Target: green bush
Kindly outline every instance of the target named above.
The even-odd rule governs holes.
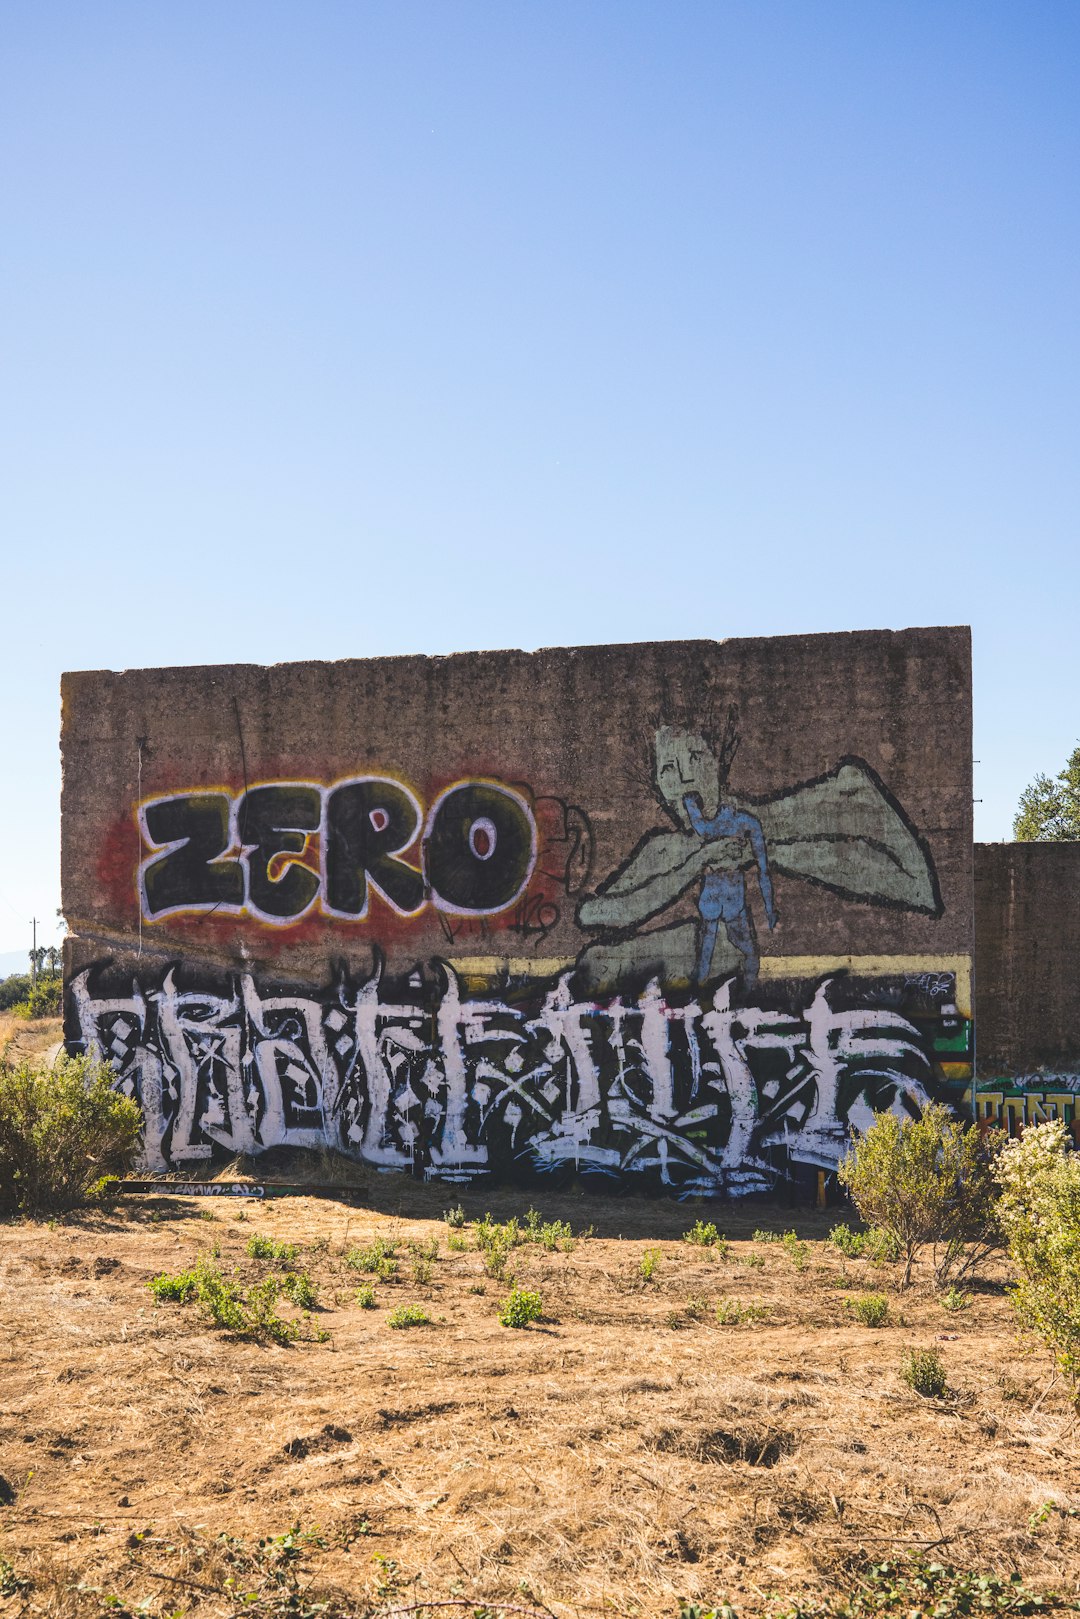
[[[931,1104],[919,1119],[901,1119],[890,1113],[880,1114],[862,1138],[856,1140],[837,1170],[861,1217],[894,1243],[905,1265],[902,1286],[908,1286],[914,1261],[925,1246],[931,1248],[935,1279],[940,1287],[950,1278],[970,1274],[996,1241],[992,1164],[993,1150],[975,1128],[963,1125],[943,1106]]]
[[[717,1258],[723,1259],[728,1256],[730,1246],[725,1236],[720,1233],[714,1222],[705,1223],[698,1220],[692,1228],[684,1233],[684,1241],[689,1244],[713,1249]]]
[[[639,1263],[639,1273],[643,1281],[647,1283],[653,1279],[661,1262],[662,1252],[659,1247],[650,1247],[645,1250]]]
[[[525,1328],[532,1322],[540,1320],[544,1314],[540,1292],[524,1290],[514,1286],[504,1301],[498,1317],[500,1324],[510,1328]]]
[[[67,1210],[104,1200],[108,1172],[128,1168],[135,1154],[143,1125],[138,1105],[113,1089],[115,1077],[110,1068],[87,1057],[61,1057],[51,1070],[33,1062],[0,1066],[0,1207],[33,1215]]]
[[[1012,1260],[1021,1275],[1011,1295],[1021,1322],[1044,1340],[1073,1386],[1074,1394],[1080,1404],[1080,1155],[1069,1150],[1065,1126],[1060,1120],[1027,1128],[1020,1137],[1006,1142],[994,1166],[999,1189],[998,1218]]]
[[[316,1284],[307,1272],[299,1271],[289,1271],[279,1279],[277,1284],[281,1295],[303,1310],[309,1311],[318,1307],[318,1292]]]
[[[30,974],[13,974],[0,981],[0,1011],[9,1010],[29,996],[32,986]]]
[[[301,1274],[291,1273],[282,1278],[270,1275],[244,1289],[237,1277],[226,1278],[213,1258],[203,1254],[189,1270],[176,1273],[163,1273],[151,1279],[148,1285],[156,1302],[184,1304],[194,1300],[215,1327],[246,1339],[288,1345],[303,1337],[323,1342],[329,1334],[306,1323],[280,1316],[277,1307],[279,1297],[284,1296],[306,1309],[315,1304],[315,1291],[311,1279]]]
[[[944,1366],[938,1353],[932,1349],[922,1350],[912,1350],[905,1356],[901,1369],[902,1378],[917,1394],[928,1398],[939,1398],[946,1392],[947,1380]]]
[[[397,1261],[393,1257],[397,1244],[390,1238],[376,1238],[368,1247],[350,1249],[345,1258],[345,1262],[349,1267],[362,1273],[372,1274],[381,1280],[388,1281],[394,1277],[398,1269]]]
[[[421,1305],[403,1305],[394,1310],[386,1319],[387,1326],[396,1329],[401,1329],[430,1324],[431,1318]]]
[[[368,1283],[363,1285],[356,1290],[355,1297],[355,1302],[358,1307],[364,1309],[375,1309],[377,1305],[373,1284]]]
[[[846,1303],[860,1324],[874,1329],[882,1327],[888,1323],[889,1307],[888,1300],[882,1294],[868,1293]]]
[[[12,1005],[11,1009],[16,1016],[27,1019],[56,1016],[60,1015],[62,1008],[62,979],[58,977],[39,978],[36,985],[32,986],[23,998]]]
[[[259,1235],[252,1235],[247,1245],[247,1254],[254,1258],[268,1259],[284,1266],[291,1266],[299,1254],[299,1245]]]

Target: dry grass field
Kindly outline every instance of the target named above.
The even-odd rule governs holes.
[[[543,1219],[567,1221],[579,1238],[567,1251],[523,1243],[508,1258],[519,1285],[541,1293],[544,1318],[521,1330],[498,1322],[508,1283],[487,1275],[473,1221],[524,1215],[529,1198],[503,1191],[463,1200],[469,1223],[455,1231],[441,1217],[454,1194],[391,1177],[364,1180],[347,1200],[124,1199],[114,1212],[0,1226],[0,1608],[2,1614],[363,1614],[444,1600],[446,1615],[497,1602],[558,1614],[676,1615],[687,1601],[761,1615],[852,1588],[853,1569],[898,1556],[1021,1575],[1027,1586],[1080,1600],[1080,1450],[1076,1418],[1044,1355],[1018,1343],[998,1264],[959,1310],[947,1310],[923,1277],[900,1295],[897,1267],[844,1258],[825,1238],[838,1215],[772,1208],[711,1208],[566,1195],[538,1198]],[[221,1271],[252,1281],[282,1268],[246,1252],[253,1233],[301,1246],[296,1262],[319,1288],[307,1340],[287,1347],[238,1339],[211,1326],[195,1302],[155,1304],[147,1282],[215,1250]],[[911,1347],[937,1349],[949,1379],[942,1398],[922,1398],[899,1375]],[[374,1283],[375,1308],[360,1307],[357,1290],[373,1281],[348,1260],[379,1237],[395,1245],[396,1274]],[[888,1294],[889,1320],[876,1330],[860,1324],[850,1305],[869,1290]],[[727,1230],[728,1249],[698,1248],[682,1238],[698,1216]],[[389,1313],[401,1304],[421,1306],[431,1323],[393,1330]],[[797,1242],[754,1238],[796,1227]]]

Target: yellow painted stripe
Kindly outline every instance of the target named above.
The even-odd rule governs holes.
[[[956,1002],[959,1016],[971,1018],[971,958],[967,956],[923,955],[868,956],[846,955],[765,956],[760,959],[760,977],[765,979],[814,978],[844,970],[855,976],[878,977],[909,976],[927,973],[952,973],[956,979]],[[464,978],[490,981],[507,972],[512,976],[550,977],[574,967],[573,958],[469,956],[450,958],[450,966]]]

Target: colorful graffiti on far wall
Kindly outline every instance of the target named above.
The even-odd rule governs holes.
[[[146,930],[183,913],[235,915],[253,928],[287,928],[316,912],[342,926],[342,953],[320,985],[272,982],[263,974],[180,959],[154,968],[98,959],[68,985],[68,1041],[105,1058],[145,1112],[147,1167],[188,1169],[227,1156],[278,1147],[331,1148],[376,1166],[461,1181],[495,1173],[523,1179],[572,1174],[606,1183],[649,1183],[682,1195],[736,1195],[772,1189],[780,1179],[835,1166],[852,1134],[883,1109],[911,1115],[970,1076],[971,1031],[964,963],[935,957],[809,964],[760,947],[778,925],[776,882],[782,876],[789,907],[807,883],[859,904],[939,918],[943,908],[931,851],[887,786],[862,758],[843,757],[825,774],[758,798],[728,789],[740,737],[735,707],[718,723],[660,715],[647,731],[642,766],[664,824],[645,827],[636,845],[589,891],[593,838],[587,810],[490,778],[461,778],[427,804],[391,771],[319,781],[261,781],[242,790],[194,788],[148,799],[136,807],[144,852],[133,877]],[[576,955],[552,962],[441,953],[390,974],[379,952],[379,918],[439,913],[451,943],[458,918],[517,927],[536,875],[550,879],[554,865],[581,939]],[[548,846],[542,803],[559,805],[563,838]]]

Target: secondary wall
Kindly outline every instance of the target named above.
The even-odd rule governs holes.
[[[330,1147],[375,1164],[464,1180],[496,1171],[522,1178],[570,1173],[700,1192],[752,1191],[835,1162],[851,1128],[882,1106],[916,1110],[929,1095],[970,1079],[972,912],[970,643],[967,629],[920,630],[312,663],[67,674],[63,681],[63,895],[69,929],[66,1024],[70,1044],[103,1053],[147,1114],[147,1164],[192,1169],[215,1158],[277,1146]]]
[[[1058,1115],[1076,1124],[1076,1100],[1080,1081],[1080,842],[1031,842],[975,845],[975,878],[979,1027],[978,1038],[979,1112],[986,1118],[1015,1127]]]

